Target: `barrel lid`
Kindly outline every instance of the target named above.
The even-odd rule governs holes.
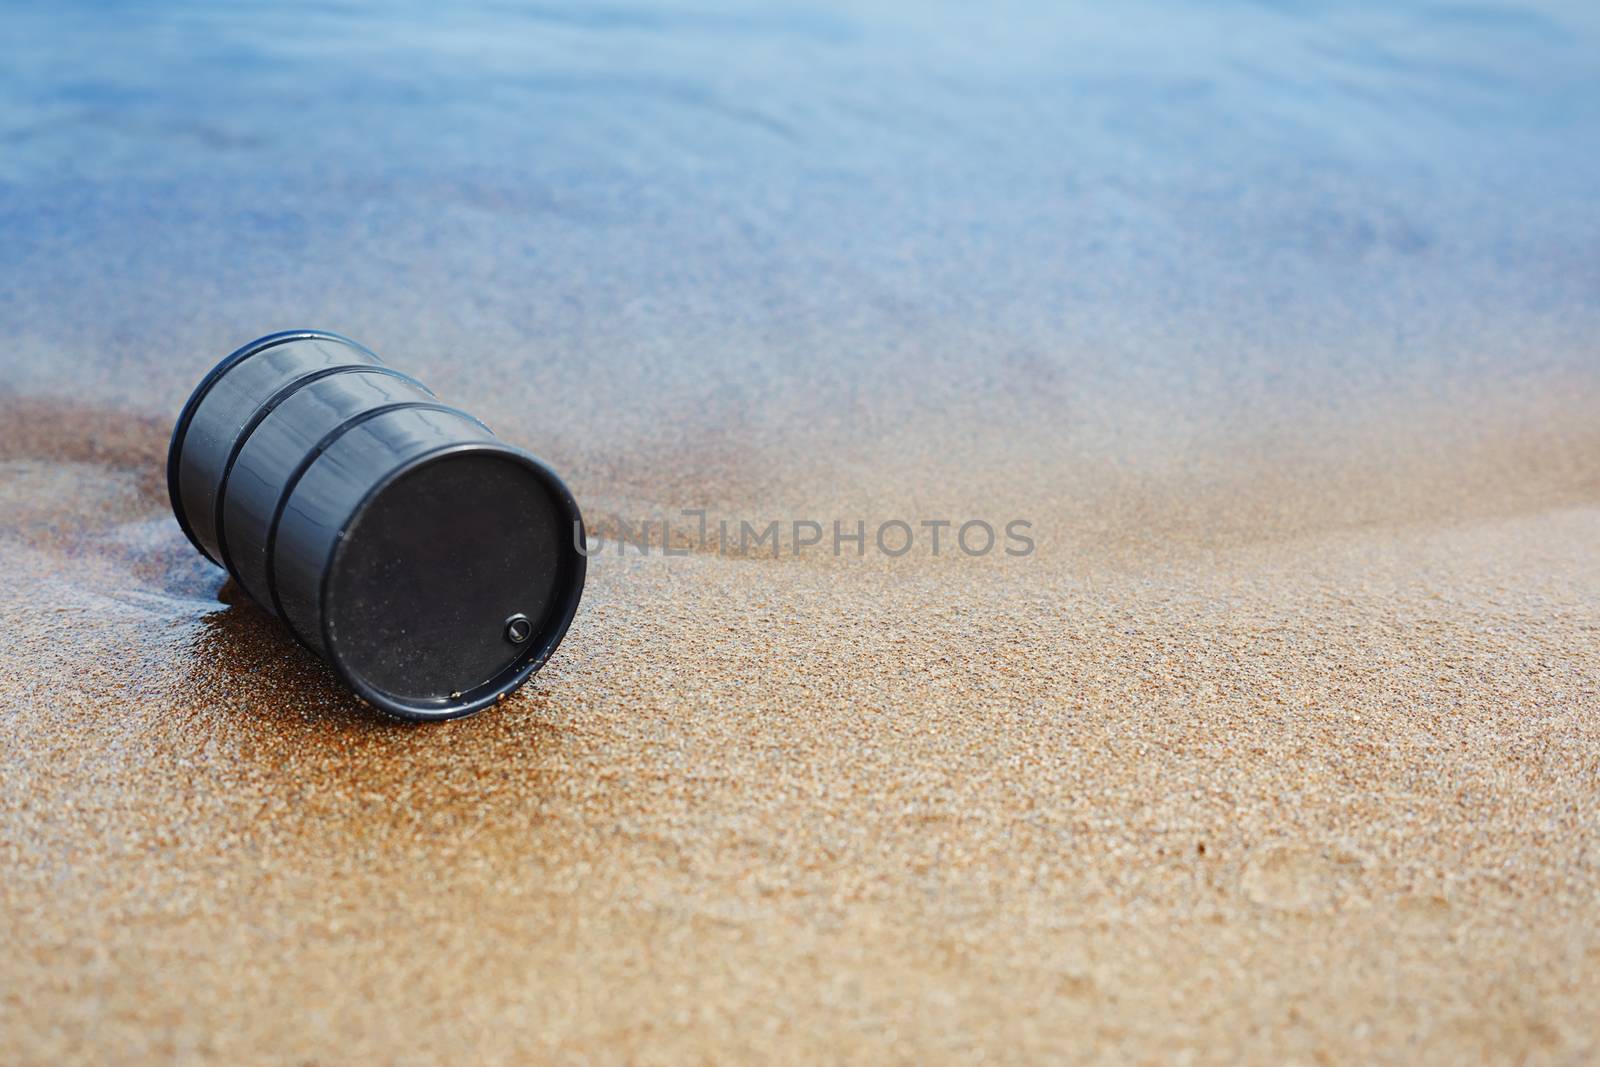
[[[566,485],[537,458],[515,447],[493,440],[455,443],[414,458],[386,476],[367,493],[339,534],[322,581],[322,640],[328,659],[343,681],[365,701],[390,715],[409,720],[447,719],[469,714],[502,698],[543,665],[563,637],[579,604],[586,566],[581,515]]]

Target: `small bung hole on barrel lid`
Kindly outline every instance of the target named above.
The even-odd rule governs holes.
[[[505,631],[507,639],[514,644],[521,644],[527,641],[532,634],[532,626],[527,616],[519,613],[511,616],[507,619]]]

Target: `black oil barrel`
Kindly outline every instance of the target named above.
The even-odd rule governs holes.
[[[326,660],[345,684],[382,712],[408,720],[449,719],[481,710],[517,687],[542,666],[562,639],[577,609],[585,577],[582,516],[567,486],[536,457],[499,439],[477,418],[440,402],[424,384],[383,364],[371,351],[334,333],[302,329],[262,337],[227,356],[203,378],[180,413],[168,453],[168,485],[176,518],[189,539],[264,608],[278,616],[301,643]]]

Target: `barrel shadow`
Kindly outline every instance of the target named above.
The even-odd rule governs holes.
[[[365,706],[341,684],[328,666],[291,636],[284,624],[254,602],[232,579],[225,580],[215,594],[222,607],[200,617],[189,684],[198,690],[194,697],[211,702],[243,703],[251,714],[267,719],[285,719],[304,724],[320,722],[345,728],[404,728]]]

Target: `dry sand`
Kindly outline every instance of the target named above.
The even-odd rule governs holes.
[[[1515,442],[1480,438],[1480,453],[1509,459],[1444,473],[1398,444],[1384,479],[1360,478],[1355,446],[1322,457],[1322,475],[1347,471],[1334,508],[1294,507],[1287,487],[1241,488],[1236,454],[1200,489],[1154,480],[1135,519],[1016,493],[1042,532],[1039,552],[1019,560],[599,557],[569,641],[536,681],[498,711],[420,730],[377,721],[191,551],[168,514],[158,477],[165,425],[62,406],[20,404],[4,419],[3,710],[1,1027],[11,1062],[513,1062],[1194,1060],[1586,1063],[1597,1054],[1600,983],[1600,580],[1593,426],[1546,421],[1545,448],[1519,460]],[[1195,515],[1256,515],[1205,539]],[[1382,445],[1450,437],[1413,421]]]

